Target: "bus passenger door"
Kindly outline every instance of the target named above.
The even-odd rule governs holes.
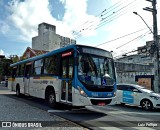
[[[62,102],[71,103],[72,101],[72,88],[73,72],[73,62],[74,64],[73,59],[73,57],[71,56],[67,57],[62,58],[62,69],[61,67],[62,71],[62,79],[61,94],[61,100]]]
[[[24,94],[29,94],[29,86],[30,78],[31,66],[32,68],[31,64],[26,65],[28,64],[26,64],[25,69],[24,82]]]

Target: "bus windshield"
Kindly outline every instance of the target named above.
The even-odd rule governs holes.
[[[89,85],[97,85],[102,86],[113,85],[115,81],[115,74],[113,60],[109,58],[100,56],[98,56],[90,54],[80,54],[79,56],[78,73],[78,77],[81,82],[86,84]]]

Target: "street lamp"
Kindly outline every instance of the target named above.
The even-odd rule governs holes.
[[[142,16],[137,13],[138,12],[132,12],[135,14],[139,16],[143,21],[149,29],[150,30],[152,34],[154,34],[150,27],[148,25],[142,17]]]
[[[135,14],[139,16],[143,21],[149,29],[153,35],[154,43],[154,44],[150,47],[154,47],[155,51],[154,49],[154,91],[158,93],[159,91],[159,50],[158,39],[157,35],[158,37],[157,32],[157,23],[156,14],[154,11],[153,15],[154,13],[153,18],[153,27],[154,25],[153,32],[151,29],[142,17],[142,16],[137,13],[138,12],[132,12]],[[150,48],[152,49],[154,48]]]

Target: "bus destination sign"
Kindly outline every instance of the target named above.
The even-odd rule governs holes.
[[[90,48],[82,48],[82,52],[85,53],[87,53],[97,55],[108,57],[112,57],[111,53],[109,52],[98,49]]]
[[[72,52],[65,52],[67,53],[63,53],[62,56],[63,57],[72,55]]]

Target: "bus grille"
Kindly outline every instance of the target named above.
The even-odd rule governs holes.
[[[102,88],[97,86],[86,86],[86,88],[88,91],[97,92],[112,92],[114,90],[113,86],[107,86],[106,88],[106,86]]]
[[[94,105],[99,105],[97,104],[102,103],[109,104],[112,100],[113,99],[101,100],[95,99],[91,99],[91,103]]]

